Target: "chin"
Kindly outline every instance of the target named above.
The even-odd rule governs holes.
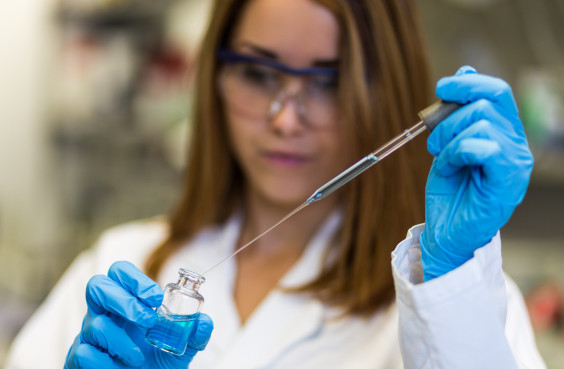
[[[275,206],[279,207],[290,208],[294,208],[300,205],[306,201],[309,197],[313,191],[309,192],[303,191],[289,191],[286,187],[286,189],[276,192],[271,191],[263,194],[263,198],[268,202]]]
[[[298,197],[295,196],[291,197],[283,197],[273,198],[269,201],[274,205],[283,208],[293,208],[297,207],[305,202],[309,196],[300,196]]]
[[[256,197],[256,199],[272,206],[283,208],[294,208],[304,203],[317,188],[312,184],[297,180],[292,181],[287,178],[281,178],[279,177],[274,180],[255,182],[255,186],[250,187],[251,196]]]

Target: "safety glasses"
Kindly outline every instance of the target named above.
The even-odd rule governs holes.
[[[222,63],[219,75],[219,83],[222,96],[228,107],[238,114],[253,119],[261,120],[274,118],[288,100],[293,99],[296,105],[297,111],[301,121],[308,126],[321,128],[334,125],[338,112],[337,102],[338,82],[338,70],[329,68],[308,68],[298,69],[289,67],[270,59],[241,54],[225,49],[220,49],[217,53],[218,58]],[[299,80],[298,88],[288,89],[291,80]]]

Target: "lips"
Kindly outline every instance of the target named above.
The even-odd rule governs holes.
[[[312,159],[307,155],[299,153],[288,151],[265,151],[264,156],[271,164],[279,166],[288,167],[292,167],[299,166],[305,164]]]

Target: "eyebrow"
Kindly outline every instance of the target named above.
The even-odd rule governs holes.
[[[223,49],[221,48],[217,50],[217,57],[224,62],[229,63],[235,63],[244,62],[257,63],[268,66],[289,74],[298,75],[304,75],[313,74],[334,76],[338,76],[338,69],[336,68],[315,67],[301,68],[293,68],[280,63],[279,61],[261,56],[253,56],[248,54],[235,52],[228,49]]]
[[[263,57],[279,61],[279,58],[277,54],[269,50],[253,44],[247,42],[243,42],[238,46],[247,48]],[[335,58],[336,59],[322,59],[313,61],[312,66],[317,67],[329,68],[334,69],[339,66],[339,60]]]

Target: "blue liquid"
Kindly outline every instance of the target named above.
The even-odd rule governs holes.
[[[146,341],[156,347],[167,352],[177,355],[181,355],[184,354],[188,341],[189,337],[197,324],[198,313],[190,315],[166,315],[159,309],[157,310],[158,318],[156,323],[152,328],[148,330],[146,337]]]

